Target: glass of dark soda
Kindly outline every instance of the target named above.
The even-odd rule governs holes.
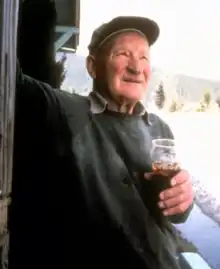
[[[152,141],[151,160],[152,158],[152,168],[153,174],[162,176],[165,180],[167,179],[168,181],[176,175],[181,169],[179,157],[176,142],[174,139],[156,139]]]

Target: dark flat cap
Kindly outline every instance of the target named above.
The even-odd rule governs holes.
[[[101,26],[94,30],[93,34],[92,35],[91,41],[88,47],[90,53],[94,53],[110,38],[115,35],[122,32],[133,31],[138,32],[145,36],[150,46],[154,44],[158,37],[160,32],[158,24],[154,21],[150,19],[144,17],[128,16],[121,16],[113,19],[107,23],[102,24]]]

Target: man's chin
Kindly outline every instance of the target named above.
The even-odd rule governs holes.
[[[115,99],[120,103],[135,103],[141,101],[143,98],[144,100],[145,92],[145,91],[139,89],[141,88],[133,89],[135,88],[129,89],[129,87],[125,89],[116,90],[112,91],[112,96],[114,96],[114,100]]]
[[[127,98],[133,100],[138,100],[138,101],[142,99],[144,95],[144,91],[145,92],[142,87],[128,87],[124,92],[123,90],[123,95]]]
[[[131,93],[127,93],[123,94],[123,97],[131,102],[137,102],[143,99],[143,94],[141,93],[136,93],[138,92],[134,93],[136,92],[133,93],[129,92]]]
[[[140,96],[134,95],[120,95],[118,98],[118,104],[125,106],[131,107],[133,106],[137,103],[141,101],[141,100]]]

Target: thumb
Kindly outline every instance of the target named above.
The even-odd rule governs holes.
[[[144,178],[147,180],[151,180],[151,179],[154,174],[153,172],[147,172],[149,173],[144,173]]]

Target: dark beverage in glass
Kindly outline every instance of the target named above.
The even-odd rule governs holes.
[[[162,210],[158,207],[158,203],[160,199],[159,196],[162,191],[171,187],[171,180],[181,169],[179,158],[177,151],[176,141],[171,139],[156,139],[152,141],[151,160],[152,158],[152,169],[153,175],[149,181],[148,185],[149,187],[149,195],[150,199],[148,199],[149,203],[149,210],[152,216],[155,220],[159,226],[163,227],[165,219],[162,213]]]
[[[181,170],[180,165],[178,162],[170,163],[168,163],[160,161],[155,161],[152,163],[152,167],[153,173],[169,178],[171,178],[173,177]]]
[[[181,167],[178,154],[177,151],[176,141],[172,139],[156,139],[152,141],[152,146],[151,157],[152,161],[153,181],[155,178],[155,184],[158,184],[157,188],[160,192],[164,189],[168,188],[171,186],[170,182],[173,177],[181,170]]]

